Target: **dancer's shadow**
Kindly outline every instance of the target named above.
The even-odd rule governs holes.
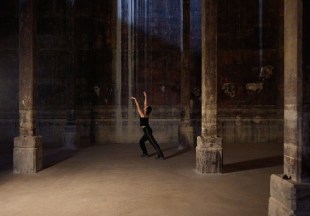
[[[180,155],[188,152],[192,150],[192,149],[188,147],[189,148],[185,148],[181,150],[180,150],[176,147],[171,147],[173,148],[164,149],[164,151],[173,150],[171,149],[176,150],[175,152],[169,155],[165,155],[165,159],[170,159],[174,157],[176,157]]]
[[[169,159],[180,155],[185,153],[191,151],[191,148],[187,148],[180,150],[179,151],[177,146],[173,147],[170,147],[163,149],[162,150],[165,156],[165,159]],[[175,152],[169,155],[167,155],[167,151],[171,151],[169,150],[175,150]],[[157,153],[155,152],[148,155],[151,157],[156,156],[157,156]]]
[[[45,153],[44,152],[43,163],[43,168],[47,168],[52,166],[63,161],[68,159],[72,157],[76,151],[77,150],[63,149],[58,149],[54,150],[51,150]]]
[[[275,157],[264,158],[246,161],[239,162],[225,165],[225,163],[223,167],[223,173],[228,173],[242,171],[255,169],[264,168],[282,165],[283,163],[283,156],[273,156]]]

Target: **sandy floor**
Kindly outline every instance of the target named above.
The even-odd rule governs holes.
[[[0,216],[7,216],[154,216],[263,216],[268,214],[269,183],[270,175],[276,173],[282,173],[282,145],[262,145],[224,146],[224,174],[214,175],[201,175],[195,172],[195,149],[178,153],[177,146],[161,145],[167,159],[163,161],[154,160],[155,156],[148,158],[139,158],[140,153],[137,144],[110,144],[108,145],[96,145],[73,152],[66,150],[46,150],[44,159],[45,169],[36,174],[26,175],[17,175],[12,173],[11,155],[0,155]]]

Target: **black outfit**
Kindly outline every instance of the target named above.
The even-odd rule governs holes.
[[[140,126],[144,128],[143,129],[144,134],[141,138],[139,142],[141,150],[142,150],[143,154],[143,155],[147,156],[148,154],[145,144],[145,140],[146,142],[148,140],[153,147],[154,147],[157,152],[158,156],[157,158],[161,159],[165,159],[164,158],[161,148],[160,150],[160,147],[155,139],[152,134],[152,130],[150,126],[149,125],[149,118],[141,118],[140,116]]]

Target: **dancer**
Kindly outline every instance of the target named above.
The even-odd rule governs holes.
[[[131,97],[131,98],[135,103],[136,107],[140,117],[140,125],[143,129],[144,134],[140,140],[139,142],[140,146],[141,149],[143,153],[141,156],[142,157],[149,157],[145,144],[145,140],[146,142],[148,140],[153,147],[154,147],[157,152],[157,156],[156,159],[160,159],[163,160],[165,159],[161,149],[160,148],[160,147],[155,139],[152,134],[152,130],[150,126],[149,125],[149,114],[151,113],[152,109],[152,107],[147,105],[147,95],[145,91],[143,92],[144,98],[144,106],[143,113],[136,98],[135,97]]]

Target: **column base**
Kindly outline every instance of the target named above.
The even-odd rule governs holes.
[[[290,180],[284,180],[281,175],[276,175],[272,174],[270,182],[270,194],[268,212],[268,216],[305,216],[310,215],[310,183],[296,183]]]
[[[219,137],[209,137],[203,138],[205,137],[198,136],[197,140],[196,155],[196,171],[202,174],[213,173],[222,173],[223,164],[222,147],[222,139]]]
[[[66,125],[64,129],[63,147],[66,149],[74,150],[77,149],[78,144],[77,133],[77,127],[74,125]]]
[[[183,149],[195,147],[194,144],[194,128],[192,126],[182,125],[180,127],[179,125],[178,131],[179,141],[178,150],[183,150]]]
[[[27,173],[35,173],[41,170],[43,166],[42,157],[43,159],[43,152],[42,148],[41,137],[39,136],[29,136],[23,137],[19,136],[21,137],[15,137],[14,140],[13,161],[13,172],[18,174]]]

